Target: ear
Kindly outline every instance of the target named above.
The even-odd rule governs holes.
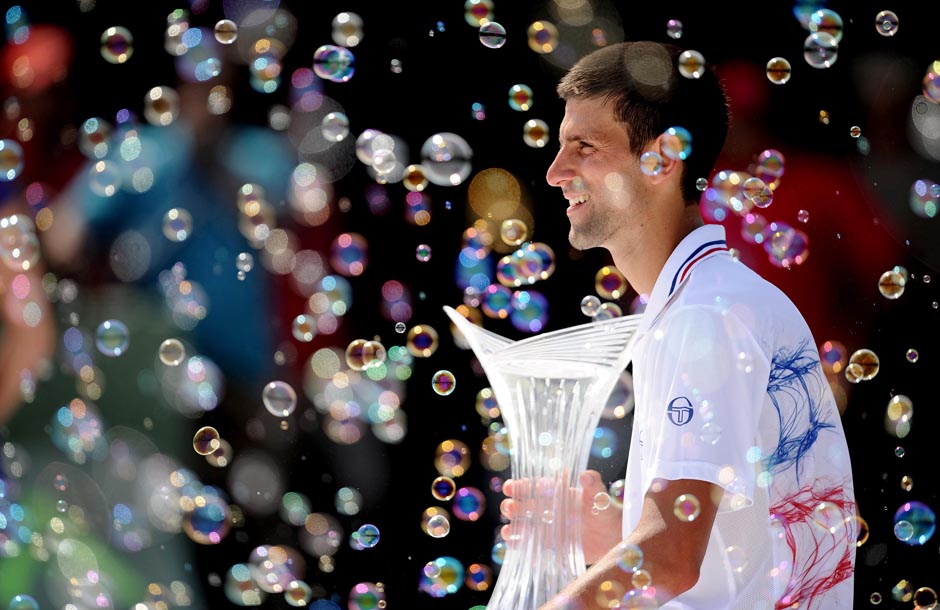
[[[648,151],[654,152],[660,156],[662,160],[662,166],[660,171],[656,174],[647,177],[651,184],[662,184],[673,180],[678,185],[681,180],[683,165],[682,160],[671,158],[664,153],[664,148],[670,148],[674,150],[675,146],[669,147],[669,142],[666,142],[666,138],[676,139],[672,136],[663,133],[649,143],[643,150],[644,153]]]

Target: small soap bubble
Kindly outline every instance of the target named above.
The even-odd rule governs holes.
[[[127,326],[121,321],[112,319],[102,322],[98,327],[96,333],[96,345],[99,351],[103,354],[110,357],[119,357],[127,351],[129,344],[129,331]]]
[[[884,272],[879,279],[878,286],[880,292],[884,297],[892,300],[897,299],[903,294],[907,280],[904,274],[897,270],[892,269]]]
[[[451,526],[449,518],[446,514],[439,513],[428,516],[422,523],[422,528],[431,538],[442,538],[447,536],[450,532]]]
[[[229,19],[221,19],[214,25],[214,34],[215,38],[219,43],[228,45],[234,43],[238,36],[238,27],[236,23]]]
[[[365,369],[365,364],[363,356],[363,349],[367,341],[364,339],[355,339],[349,343],[345,351],[345,360],[350,369],[361,371]]]
[[[802,209],[798,211],[797,220],[802,223],[808,223],[809,219],[809,213],[806,209]]]
[[[415,255],[417,260],[421,262],[428,262],[431,258],[431,247],[426,244],[421,244],[416,248]]]
[[[404,322],[397,322],[394,327],[396,332],[397,333],[401,334],[405,333],[406,329],[406,326]]]
[[[593,499],[593,508],[599,511],[602,510],[606,510],[610,506],[611,502],[610,495],[606,492],[598,492]]]
[[[318,77],[335,82],[348,82],[354,74],[354,55],[348,48],[334,45],[322,45],[315,51],[313,61],[313,69]]]
[[[247,252],[241,252],[236,256],[235,263],[237,270],[242,273],[247,273],[251,271],[254,265],[254,259],[253,255]]]
[[[683,34],[683,25],[681,21],[675,19],[671,19],[667,21],[667,25],[666,32],[669,37],[673,39],[680,39]]]
[[[912,524],[905,520],[900,520],[895,523],[894,528],[894,535],[900,540],[904,542],[910,541],[914,533],[914,528]]]
[[[881,35],[886,37],[893,36],[898,32],[899,22],[897,15],[893,11],[887,10],[883,10],[876,15],[875,22],[876,31]]]
[[[453,478],[462,476],[466,471],[470,464],[470,451],[467,445],[462,441],[455,439],[450,439],[439,444],[435,451],[435,458],[434,465],[440,475]]]
[[[163,217],[163,234],[168,240],[176,242],[181,242],[186,240],[191,235],[193,227],[193,220],[191,214],[183,208],[170,208]]]
[[[523,140],[529,146],[535,148],[543,148],[550,140],[550,131],[547,123],[539,119],[531,119],[524,124],[523,131]]]
[[[602,303],[593,317],[593,321],[601,321],[608,320],[623,316],[623,310],[618,304],[611,302]]]
[[[702,442],[707,444],[714,445],[720,440],[722,431],[720,426],[713,422],[706,422],[702,427],[699,434],[699,437]]]
[[[8,607],[8,610],[40,610],[39,603],[31,596],[27,594],[18,594],[13,596]]]
[[[320,128],[322,134],[325,139],[331,142],[339,142],[345,139],[349,133],[349,120],[346,114],[342,112],[330,112],[323,117]]]
[[[880,604],[882,600],[882,595],[879,593],[875,592],[873,593],[872,593],[869,599],[871,604],[876,605]]]
[[[773,84],[780,85],[787,83],[790,78],[792,69],[789,61],[782,57],[774,57],[767,62],[766,67],[766,73],[767,77]]]
[[[872,351],[868,349],[860,349],[853,353],[849,360],[849,364],[846,368],[846,375],[849,380],[855,383],[869,380],[876,376],[879,371],[880,365],[880,361],[877,355]],[[851,377],[848,371],[854,367]],[[857,381],[851,378],[857,376]]]
[[[938,600],[936,592],[930,587],[921,587],[915,591],[913,596],[914,610],[935,610],[937,607],[937,602]]]
[[[841,42],[843,32],[843,21],[840,15],[831,9],[819,9],[811,14],[808,24],[808,28],[811,32],[818,33],[824,33],[832,37],[835,43]]]
[[[583,314],[589,317],[594,317],[598,312],[602,303],[599,298],[593,295],[588,295],[582,299],[580,307]]]
[[[759,177],[751,177],[744,182],[743,187],[743,193],[754,205],[760,208],[767,208],[773,201],[773,192]]]
[[[486,47],[495,49],[504,46],[506,39],[506,29],[500,24],[493,21],[488,21],[480,26],[479,33],[479,38],[482,44]]]
[[[911,422],[913,415],[913,403],[910,398],[904,395],[898,394],[891,398],[886,409],[884,423],[886,431],[892,436],[899,438],[904,438],[909,434],[911,427]]]
[[[858,126],[854,126],[850,127],[849,133],[852,138],[859,138],[861,135],[861,128]]]
[[[24,152],[22,147],[16,140],[10,139],[2,139],[0,142],[0,181],[11,181],[17,178],[21,174],[24,167]]]
[[[508,94],[509,105],[513,110],[520,111],[527,111],[532,107],[533,99],[533,92],[531,88],[524,84],[517,84],[510,87]]]
[[[708,182],[706,178],[698,178],[695,183],[697,191],[704,192],[708,186]]]
[[[638,545],[622,542],[618,548],[618,554],[616,562],[619,568],[625,572],[629,572],[634,573],[642,567],[644,558],[643,552]]]
[[[647,151],[640,156],[640,168],[643,173],[649,176],[657,175],[661,172],[663,163],[662,158],[658,153],[651,151]]]
[[[432,377],[432,388],[437,395],[445,396],[449,395],[454,391],[456,383],[455,376],[450,371],[444,370],[439,370]]]
[[[313,595],[313,589],[303,581],[299,580],[292,580],[284,591],[284,597],[287,604],[294,607],[305,607],[309,605]]]
[[[503,242],[512,246],[518,246],[525,242],[528,237],[528,228],[525,222],[516,218],[504,220],[500,227],[500,236]]]
[[[181,341],[175,338],[171,338],[163,341],[159,347],[158,354],[160,361],[167,366],[178,366],[186,356],[185,348]]]
[[[193,438],[193,447],[196,453],[205,456],[212,453],[221,447],[221,441],[219,433],[214,427],[209,426],[205,426],[197,430]]]
[[[699,516],[701,508],[701,504],[698,498],[692,494],[681,494],[676,499],[674,503],[674,514],[676,518],[683,522],[692,522]]]
[[[402,183],[409,191],[418,192],[422,191],[427,187],[429,182],[426,175],[423,167],[419,164],[411,164],[406,167],[404,175],[402,179]]]
[[[607,265],[599,270],[595,276],[595,290],[599,296],[605,299],[614,300],[618,299],[625,295],[629,286],[625,276],[615,266]],[[582,312],[584,309],[584,300],[582,300]]]
[[[484,514],[485,508],[485,496],[480,490],[473,487],[464,487],[458,489],[452,501],[452,507],[454,516],[464,521],[476,521]]]
[[[413,356],[426,358],[431,356],[437,349],[439,341],[438,335],[435,329],[427,325],[416,325],[409,330],[406,339],[406,346],[408,350]]]
[[[823,31],[819,31],[811,34],[807,37],[804,43],[804,58],[809,65],[818,69],[830,68],[836,61],[838,57],[838,41],[831,35]]]
[[[110,63],[115,64],[123,64],[133,55],[133,36],[129,30],[120,26],[106,28],[102,34],[100,40],[100,51],[103,58]]]
[[[916,363],[919,358],[919,352],[915,349],[912,348],[907,350],[906,354],[906,358],[908,362],[912,363]]]
[[[158,86],[151,89],[145,94],[143,115],[149,124],[156,126],[167,126],[173,123],[179,115],[181,110],[181,101],[178,93],[172,88],[165,86]]]
[[[445,476],[439,476],[432,481],[431,492],[433,497],[440,501],[447,501],[453,498],[456,492],[456,486],[454,481],[452,478]]]
[[[296,393],[292,387],[287,383],[283,381],[272,381],[265,385],[262,394],[262,401],[268,412],[277,417],[286,417],[292,413],[296,407],[297,399]]]
[[[706,66],[705,59],[701,53],[693,50],[686,50],[678,57],[678,70],[683,77],[691,79],[698,79],[704,74]]]
[[[528,46],[535,52],[541,54],[545,54],[553,52],[558,45],[559,39],[559,32],[557,28],[553,23],[543,20],[533,22],[528,28],[527,32]]]
[[[682,127],[675,126],[667,129],[664,133],[662,146],[664,155],[668,158],[676,160],[686,160],[690,156],[692,149],[692,138],[690,132]]]
[[[894,451],[894,453],[898,458],[902,458],[904,457],[906,452],[904,448],[900,446],[897,446]]]
[[[294,318],[292,325],[292,334],[297,341],[305,342],[309,342],[313,340],[316,334],[316,321],[313,316],[305,314],[300,314]]]
[[[364,524],[358,528],[356,532],[357,536],[357,540],[360,545],[365,548],[373,548],[378,544],[380,537],[380,531],[374,524]]]
[[[361,349],[361,356],[364,369],[376,368],[384,363],[387,357],[387,352],[384,346],[380,341],[375,340],[371,340],[365,342]]]
[[[906,475],[902,477],[901,483],[901,487],[903,491],[909,492],[913,489],[913,479],[909,476]]]
[[[364,36],[364,21],[358,14],[350,12],[343,12],[336,15],[332,22],[332,39],[338,45],[345,47],[355,47],[361,42]]]

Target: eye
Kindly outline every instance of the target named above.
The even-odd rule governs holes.
[[[581,140],[579,141],[578,142],[578,147],[579,151],[589,151],[593,149],[594,147],[589,143],[582,140]]]

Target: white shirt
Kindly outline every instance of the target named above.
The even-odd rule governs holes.
[[[802,610],[852,608],[857,523],[851,468],[841,420],[810,331],[798,310],[781,291],[729,255],[722,225],[704,225],[686,236],[670,256],[656,282],[644,314],[632,359],[636,408],[625,482],[623,533],[625,538],[637,526],[644,497],[654,479],[693,479],[711,482],[725,489],[696,586],[661,607],[672,610],[770,610],[795,606]]]

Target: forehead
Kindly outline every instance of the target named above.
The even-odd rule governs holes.
[[[599,135],[611,135],[611,129],[617,129],[617,136],[621,132],[625,132],[622,125],[617,119],[612,105],[603,98],[597,97],[593,98],[574,98],[566,100],[565,114],[560,129],[560,136],[562,140],[576,136]]]

